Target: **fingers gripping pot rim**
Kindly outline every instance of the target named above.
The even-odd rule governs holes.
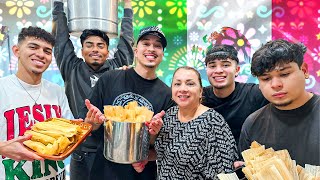
[[[117,163],[126,164],[130,164],[144,160],[148,159],[149,148],[149,144],[150,136],[148,131],[148,127],[146,126],[146,122],[150,121],[153,115],[153,112],[144,107],[139,107],[135,101],[127,103],[129,104],[123,108],[124,107],[119,106],[105,106],[105,111],[106,120],[104,124],[104,154],[105,158],[109,160]]]

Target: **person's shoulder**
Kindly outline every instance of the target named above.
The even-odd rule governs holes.
[[[206,92],[212,92],[213,88],[214,87],[210,85],[210,86],[203,87],[203,91]]]
[[[157,83],[160,83],[158,84],[167,88],[171,88],[166,84],[162,81],[162,80],[158,78],[157,81]]]
[[[0,78],[0,81],[3,82],[8,81],[6,80],[12,79],[14,75],[12,73],[11,75],[5,76]]]
[[[210,85],[210,86],[203,87],[203,96],[208,97],[214,96],[213,97],[215,96],[213,92],[213,86]]]
[[[104,79],[115,78],[119,76],[119,75],[123,75],[128,72],[125,72],[129,70],[121,70],[113,69],[105,72],[104,72],[100,78],[100,79]]]
[[[57,84],[52,82],[45,79],[40,80],[42,81],[43,87],[44,87],[50,90],[60,90],[64,88],[62,87],[61,86]]]
[[[206,112],[203,113],[206,115],[207,119],[209,119],[209,123],[213,124],[217,124],[218,122],[218,124],[225,123],[225,120],[222,115],[213,108],[209,108]],[[213,120],[215,121],[212,121]]]
[[[157,88],[161,91],[169,91],[171,95],[171,88],[160,79],[158,77],[157,80],[154,82],[156,82],[158,87],[160,88]]]
[[[258,91],[256,90],[260,91],[259,89],[259,85],[254,83],[248,83],[236,82],[236,88],[238,87],[239,89],[248,90],[246,91],[250,91],[254,90],[252,91]]]
[[[202,115],[204,115],[204,119],[202,119],[202,121],[205,120],[205,127],[211,131],[208,132],[215,133],[213,134],[217,133],[217,129],[219,129],[219,132],[225,131],[227,127],[227,129],[229,129],[229,125],[228,124],[225,120],[223,116],[212,108],[210,108]],[[231,131],[230,132],[231,134]]]
[[[7,75],[9,76],[1,77],[0,80],[0,87],[4,87],[8,85],[8,82],[10,82],[14,81],[14,75]]]
[[[313,104],[320,106],[320,95],[316,94],[312,95],[315,97],[311,98],[315,100],[314,101],[315,103]]]
[[[320,95],[316,94],[314,94],[315,98],[315,99],[319,101],[320,99]]]
[[[266,111],[267,113],[270,112],[271,104],[268,104],[264,106],[252,113],[246,118],[246,121],[252,121],[250,122],[262,120],[266,118],[262,118],[263,115],[263,117],[266,116]]]
[[[173,106],[166,110],[166,114],[169,115],[175,114],[173,113],[177,111],[178,111],[178,106],[176,105],[174,106]]]
[[[259,89],[259,85],[254,83],[244,83],[236,82],[236,86],[235,91],[236,96],[245,97],[249,98],[250,101],[255,101],[259,102],[264,101],[266,102],[262,104],[268,103],[267,102],[267,101],[263,96],[261,90]]]

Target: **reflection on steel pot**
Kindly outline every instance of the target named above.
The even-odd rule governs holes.
[[[150,136],[148,131],[148,127],[143,123],[118,122],[116,121],[109,120],[105,122],[104,129],[104,154],[105,158],[116,163],[129,164],[143,160],[147,159],[149,151],[149,142]]]
[[[68,19],[69,25],[68,23],[69,31],[74,35],[79,36],[84,29],[98,29],[107,33],[110,38],[117,36],[118,30],[118,0],[68,0]]]

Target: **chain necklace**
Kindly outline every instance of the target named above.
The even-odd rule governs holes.
[[[42,82],[40,85],[40,89],[38,97],[35,99],[31,96],[31,95],[22,84],[16,74],[15,76],[20,85],[29,96],[34,102],[35,104],[33,105],[37,105],[37,102],[41,94],[42,86]]]

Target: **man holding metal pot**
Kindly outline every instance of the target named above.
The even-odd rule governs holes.
[[[147,107],[156,114],[156,119],[149,124],[149,130],[150,134],[156,134],[160,129],[162,125],[162,121],[161,117],[165,114],[161,110],[166,110],[175,104],[171,99],[171,89],[156,76],[156,69],[161,62],[164,54],[164,49],[168,43],[162,31],[157,26],[152,26],[141,29],[137,42],[137,46],[134,51],[136,59],[136,67],[123,71],[111,71],[102,75],[95,87],[90,100],[86,100],[87,111],[84,111],[85,122],[93,124],[95,130],[92,134],[100,137],[100,142],[99,146],[90,176],[91,179],[125,179],[127,180],[156,179],[156,165],[155,161],[147,163],[145,169],[141,174],[135,171],[131,164],[121,164],[110,161],[104,158],[103,151],[104,146],[103,135],[103,126],[101,126],[105,119],[103,115],[103,105],[124,106],[131,101],[137,101],[139,105]]]
[[[79,118],[79,113],[84,103],[84,100],[90,96],[96,83],[103,73],[116,68],[132,64],[133,60],[133,24],[132,26],[133,13],[131,5],[131,0],[124,0],[124,15],[122,19],[121,29],[118,46],[117,45],[118,50],[114,53],[114,58],[108,59],[109,52],[108,48],[109,44],[109,38],[106,33],[97,29],[87,29],[83,31],[80,37],[82,48],[82,55],[84,59],[78,57],[74,51],[74,47],[70,39],[67,23],[67,19],[63,9],[63,0],[54,0],[54,8],[52,13],[53,17],[53,27],[52,32],[55,37],[56,43],[54,47],[54,55],[61,73],[63,79],[65,83],[65,87],[66,93],[70,106],[75,118]],[[70,174],[72,180],[78,180],[87,179],[92,165],[97,147],[97,142],[96,137],[93,135],[88,137],[84,143],[74,151],[71,157]]]

